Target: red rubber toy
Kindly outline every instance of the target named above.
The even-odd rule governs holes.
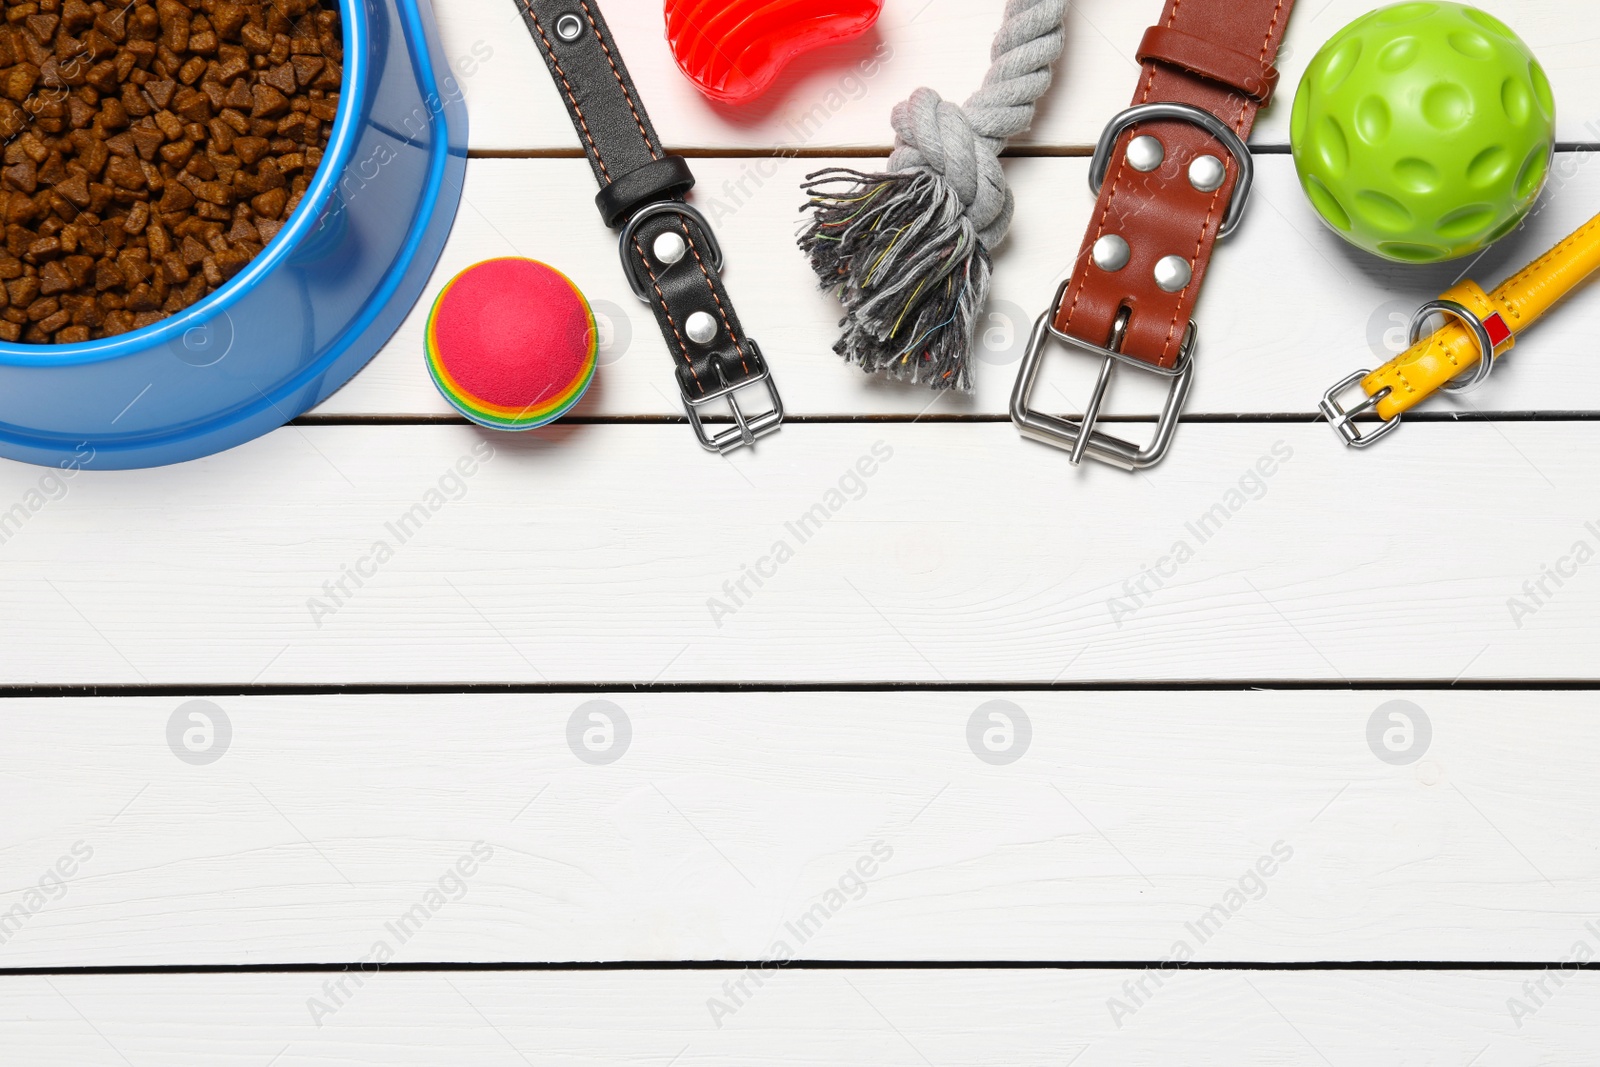
[[[710,99],[729,104],[743,104],[765,92],[785,65],[802,53],[857,37],[876,24],[884,0],[665,0],[667,36],[680,70]]]

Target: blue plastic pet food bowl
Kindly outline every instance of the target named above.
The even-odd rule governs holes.
[[[344,39],[344,80],[339,108],[322,164],[291,220],[242,272],[209,297],[159,323],[113,338],[72,345],[0,344],[0,455],[41,464],[113,470],[162,465],[212,454],[267,433],[319,403],[352,377],[384,344],[418,299],[442,250],[458,207],[466,162],[467,124],[460,86],[445,64],[428,0],[339,0]]]

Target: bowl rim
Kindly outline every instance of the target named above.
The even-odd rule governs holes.
[[[337,0],[341,15],[344,56],[339,105],[324,153],[311,183],[288,222],[239,274],[193,305],[145,327],[112,337],[71,344],[0,342],[0,365],[26,367],[78,366],[121,358],[180,340],[191,331],[199,329],[240,300],[263,277],[277,268],[317,227],[351,157],[361,128],[359,120],[368,91],[368,41],[371,29],[361,0]]]

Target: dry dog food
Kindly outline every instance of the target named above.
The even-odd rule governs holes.
[[[0,220],[5,228],[0,253],[0,338],[9,341],[68,343],[115,335],[153,323],[194,303],[238,273],[279,230],[298,204],[321,160],[339,100],[343,56],[338,14],[313,0],[110,0],[4,0],[5,21],[0,27]]]

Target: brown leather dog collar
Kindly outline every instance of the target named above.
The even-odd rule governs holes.
[[[1273,64],[1294,0],[1168,0],[1161,23],[1147,30],[1138,53],[1143,68],[1132,107],[1114,118],[1100,137],[1089,177],[1098,199],[1071,277],[1060,288],[1053,308],[1036,323],[1011,402],[1011,416],[1025,436],[1069,450],[1076,464],[1084,455],[1131,470],[1152,465],[1166,454],[1189,383],[1197,333],[1191,318],[1213,245],[1240,222],[1254,170],[1245,144],[1258,109],[1271,99],[1278,76]],[[1094,429],[1112,369],[1120,363],[1170,377],[1171,388],[1152,442],[1144,448]],[[1033,410],[1028,404],[1045,346],[1051,336],[1105,361],[1082,419],[1063,419]]]

